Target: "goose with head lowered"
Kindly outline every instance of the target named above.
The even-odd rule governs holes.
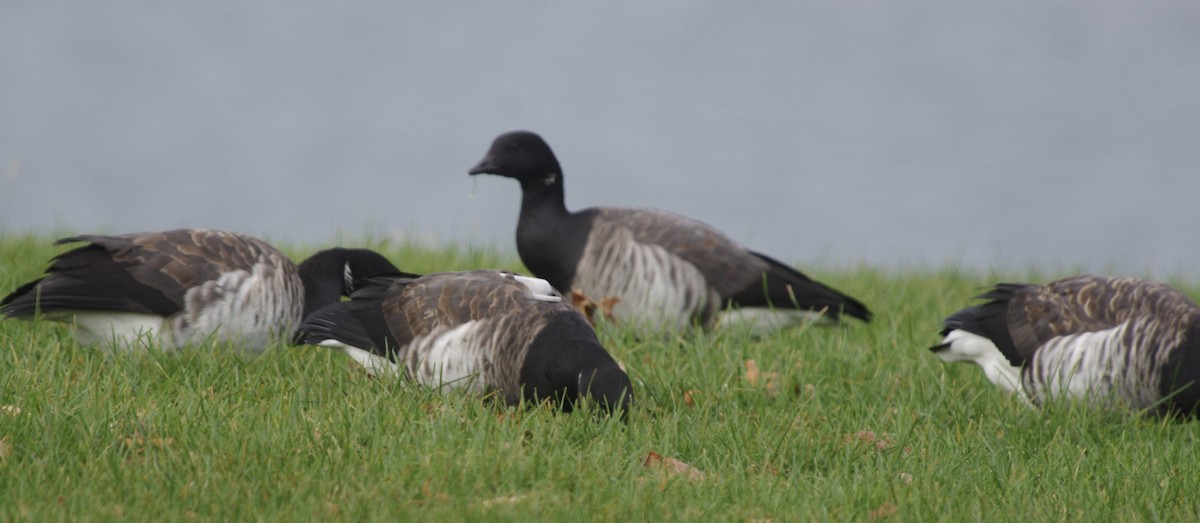
[[[342,349],[372,374],[402,375],[424,386],[458,388],[485,393],[496,393],[507,402],[558,400],[564,410],[571,410],[579,399],[592,398],[601,408],[625,415],[632,398],[632,386],[626,374],[602,346],[588,321],[544,280],[491,270],[437,273],[415,278],[380,278],[367,281],[345,302],[330,304],[307,317],[298,332],[295,342]]]
[[[1079,399],[1097,407],[1120,407],[1159,414],[1170,413],[1195,415],[1200,404],[1200,307],[1184,294],[1164,284],[1136,278],[1087,275],[1066,278],[1042,285],[1000,284],[979,297],[989,301],[961,310],[944,320],[942,343],[930,349],[945,362],[967,361],[980,365],[988,379],[1000,388],[1015,393],[1035,407],[1056,399]]]
[[[58,321],[73,326],[76,339],[83,344],[127,348],[159,347],[168,349],[206,340],[234,343],[251,352],[262,351],[273,337],[282,336],[285,342],[306,314],[351,292],[354,282],[374,275],[404,275],[381,254],[369,250],[333,248],[315,254],[296,266],[281,252],[265,242],[240,233],[201,229],[179,229],[112,236],[82,235],[58,240],[55,244],[84,243],[55,257],[43,277],[22,285],[0,301],[0,312],[4,317]]]
[[[600,207],[570,213],[565,206],[562,168],[547,143],[539,135],[526,131],[514,131],[497,136],[484,158],[468,172],[472,174],[492,174],[516,179],[522,188],[522,202],[516,233],[518,253],[528,269],[564,292],[576,290],[591,298],[618,298],[612,314],[619,321],[639,324],[658,330],[675,330],[694,325],[706,326],[748,323],[753,330],[762,332],[817,318],[836,320],[845,315],[869,322],[873,314],[861,302],[763,254],[751,251],[716,229],[696,220],[655,209]]]

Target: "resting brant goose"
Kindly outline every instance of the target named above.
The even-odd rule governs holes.
[[[563,410],[571,410],[576,400],[587,395],[608,411],[619,411],[623,417],[632,399],[631,381],[600,343],[589,322],[545,281],[493,270],[479,270],[468,272],[435,273],[415,278],[382,278],[369,280],[351,295],[351,301],[331,304],[306,317],[295,342],[342,349],[372,374],[385,373],[403,376],[425,386],[459,388],[481,392],[497,392],[508,404],[548,399],[561,401]]]
[[[383,256],[367,249],[328,249],[313,255],[297,267],[281,252],[264,242],[239,233],[199,229],[182,229],[111,236],[83,235],[58,240],[55,244],[86,243],[55,257],[43,277],[22,285],[0,301],[0,311],[5,317],[28,319],[38,318],[71,324],[77,340],[82,344],[132,348],[154,346],[169,349],[209,339],[219,342],[233,342],[252,352],[262,351],[275,334],[288,338],[305,314],[349,294],[356,280],[376,275],[403,275]]]
[[[591,208],[573,213],[565,208],[562,170],[552,150],[539,135],[525,131],[514,131],[498,136],[482,160],[468,172],[472,175],[491,174],[517,179],[523,194],[516,236],[519,255],[528,269],[564,293],[576,290],[593,299],[620,298],[612,313],[618,320],[660,329],[677,329],[696,324],[707,327],[718,324],[745,323],[761,333],[821,316],[835,321],[843,314],[869,321],[872,315],[862,303],[769,257],[747,249],[718,230],[699,221],[659,210],[635,208]]]
[[[1166,285],[1136,278],[1087,275],[1062,279],[1043,285],[1001,284],[979,297],[990,301],[958,311],[943,322],[943,343],[930,349],[945,362],[968,361],[979,365],[991,382],[1036,406],[1057,398],[1080,398],[1097,407],[1120,406],[1157,413],[1195,414],[1200,398],[1200,307],[1182,293]]]

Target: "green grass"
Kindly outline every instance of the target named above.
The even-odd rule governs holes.
[[[254,359],[222,347],[202,346],[176,354],[107,354],[77,345],[60,325],[0,321],[0,520],[28,519],[283,520],[731,520],[735,521],[856,520],[1200,520],[1200,425],[1090,411],[1065,404],[1037,413],[998,391],[971,365],[946,366],[928,352],[942,317],[967,304],[980,287],[997,280],[1043,280],[1063,274],[1034,271],[983,274],[950,267],[895,268],[806,266],[809,273],[864,300],[878,313],[874,324],[787,331],[755,341],[732,330],[672,338],[646,337],[608,325],[600,336],[635,381],[637,402],[627,425],[586,412],[563,416],[544,406],[509,408],[462,393],[440,394],[392,380],[369,380],[348,358],[324,348],[282,346]],[[438,251],[368,240],[406,269],[419,272],[483,267],[522,268],[513,255],[498,250],[446,247]],[[38,275],[57,249],[43,236],[0,235],[0,293]],[[642,466],[649,451],[687,463],[705,474],[701,480]],[[764,373],[776,373],[774,388],[747,382],[744,362],[752,358]],[[287,249],[297,260],[319,246]],[[1185,278],[1172,281],[1197,296]]]

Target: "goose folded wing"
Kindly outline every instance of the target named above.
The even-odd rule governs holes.
[[[47,270],[47,276],[24,285],[5,298],[6,314],[13,316],[31,314],[37,309],[44,311],[90,310],[146,313],[168,316],[182,310],[183,294],[172,295],[159,288],[140,281],[131,274],[129,267],[114,260],[103,246],[90,243],[55,256]]]
[[[629,230],[636,242],[661,246],[669,252],[696,267],[704,276],[710,286],[723,296],[731,296],[759,279],[768,267],[767,263],[718,230],[700,221],[667,212],[650,209],[618,208],[605,208],[598,213],[596,227],[621,227]]]
[[[440,327],[453,328],[468,322],[501,315],[535,301],[529,288],[512,277],[499,271],[487,270],[479,270],[463,273],[433,273],[417,279],[404,281],[402,289],[393,292],[385,302],[383,309],[390,331],[399,339],[426,335]]]

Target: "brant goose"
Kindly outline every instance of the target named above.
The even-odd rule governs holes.
[[[380,373],[402,375],[424,386],[460,388],[481,392],[496,391],[508,404],[549,399],[561,401],[562,409],[570,411],[578,398],[588,396],[608,411],[619,410],[624,417],[632,398],[631,381],[600,343],[588,321],[559,295],[546,281],[493,270],[437,273],[415,278],[381,278],[369,280],[351,295],[351,301],[331,304],[308,316],[297,333],[295,342],[342,349],[374,375]]]
[[[273,335],[289,336],[304,315],[351,292],[354,282],[363,277],[402,274],[383,255],[364,249],[330,249],[319,252],[296,266],[279,250],[255,238],[238,233],[199,229],[183,229],[112,236],[82,235],[58,240],[55,244],[86,243],[53,258],[45,276],[21,286],[0,301],[0,313],[9,318],[40,318],[70,324],[79,343],[99,345],[109,343],[128,348],[153,344],[168,349],[210,338],[218,342],[234,342],[255,353],[264,349]]]
[[[869,321],[872,315],[862,303],[771,258],[750,250],[710,226],[696,220],[658,210],[637,208],[591,208],[572,213],[565,208],[562,170],[552,150],[539,135],[525,131],[513,131],[497,137],[482,160],[468,172],[472,175],[491,174],[517,179],[523,194],[516,236],[519,255],[528,269],[565,293],[577,289],[590,298],[618,297],[613,313],[617,319],[656,328],[679,329],[695,323],[707,327],[718,324],[747,323],[756,331],[767,331],[821,316],[835,321],[843,314]]]
[[[979,297],[990,301],[957,312],[945,320],[942,332],[944,342],[930,349],[945,362],[967,361],[980,365],[988,379],[1001,388],[1016,393],[1033,406],[1057,398],[1081,398],[1098,407],[1118,405],[1151,412],[1195,414],[1200,395],[1200,307],[1182,293],[1166,285],[1136,278],[1087,275],[1062,279],[1043,285],[1001,284]]]

